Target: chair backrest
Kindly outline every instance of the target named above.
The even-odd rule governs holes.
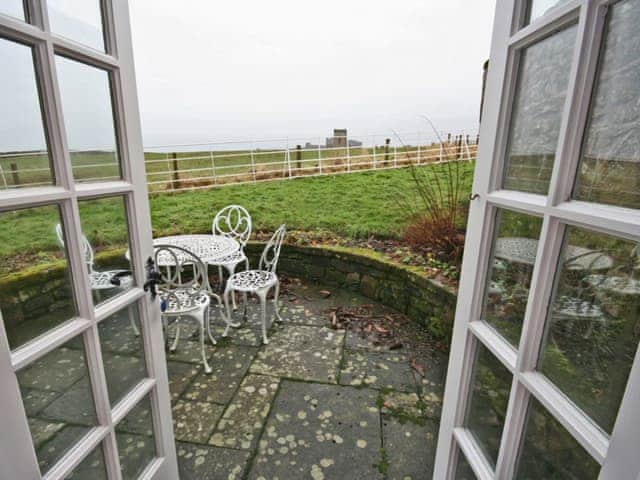
[[[283,240],[286,233],[286,227],[283,223],[275,232],[265,247],[261,256],[259,264],[259,269],[265,271],[276,272],[277,265]]]
[[[205,290],[207,270],[202,260],[195,254],[188,250],[178,246],[161,244],[163,245],[154,245],[154,260],[160,275],[160,280],[158,289],[167,302],[174,300],[178,303],[178,297],[176,291],[181,291],[181,297],[183,300],[197,297]]]
[[[240,243],[244,248],[250,237],[252,229],[252,222],[251,217],[248,212],[244,207],[237,205],[228,205],[217,213],[212,223],[212,233],[215,235],[223,235],[232,237]]]
[[[82,238],[83,255],[89,271],[89,273],[93,273],[94,255],[93,248],[84,234],[83,233]],[[57,223],[55,229],[56,234],[60,247],[64,250],[65,248],[64,235],[61,223]]]

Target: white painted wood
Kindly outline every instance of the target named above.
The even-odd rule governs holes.
[[[566,225],[573,225],[640,242],[640,210],[570,200],[572,192],[597,64],[607,7],[612,0],[572,0],[556,8],[521,29],[524,1],[498,0],[497,4],[479,150],[472,192],[480,196],[471,204],[443,409],[433,479],[453,479],[458,446],[479,478],[510,479],[514,477],[529,405],[532,395],[602,467],[599,479],[634,479],[640,476],[640,458],[637,447],[640,441],[640,351],[636,355],[612,435],[606,434],[545,377],[536,371]],[[548,196],[500,189],[520,50],[566,26],[578,22],[576,42]],[[498,207],[544,218],[532,277],[520,344],[517,352],[479,317],[495,221],[495,212]],[[471,433],[464,428],[464,415],[468,401],[476,344],[479,340],[514,375],[495,473],[489,467]]]
[[[83,338],[92,392],[99,424],[77,443],[50,469],[45,478],[55,480],[64,478],[95,448],[104,448],[106,468],[110,479],[121,480],[115,425],[144,398],[150,396],[158,456],[143,473],[142,478],[168,480],[178,479],[177,461],[175,452],[163,336],[158,307],[139,287],[145,280],[144,262],[152,254],[151,227],[142,146],[127,0],[102,0],[107,54],[50,33],[46,0],[27,0],[32,25],[0,14],[0,36],[30,45],[34,52],[36,74],[39,85],[47,143],[55,179],[55,186],[0,191],[0,211],[54,204],[59,204],[72,285],[78,316],[11,352],[4,330],[0,328],[0,412],[3,434],[0,438],[0,478],[36,479],[41,477],[15,373],[79,335]],[[105,70],[109,73],[119,158],[124,179],[111,182],[76,184],[72,173],[55,63],[55,55],[63,55]],[[135,287],[94,308],[82,248],[82,232],[77,200],[122,196],[126,204]],[[148,375],[111,410],[109,399],[97,323],[133,304],[138,305]]]

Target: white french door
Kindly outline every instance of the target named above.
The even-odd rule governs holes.
[[[497,0],[490,61],[473,192],[477,195],[471,206],[436,459],[434,479],[637,479],[640,472],[640,361],[638,350],[640,331],[640,0]]]
[[[64,478],[119,479],[141,478],[178,479],[162,330],[158,307],[143,290],[146,260],[153,252],[127,0],[1,0],[0,5],[0,238],[0,386],[0,479],[60,479]],[[110,282],[119,277],[120,286]]]

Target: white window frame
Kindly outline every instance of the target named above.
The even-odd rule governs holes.
[[[514,477],[530,395],[539,401],[544,407],[602,467],[598,478],[609,480],[635,479],[640,476],[640,353],[636,353],[618,415],[611,436],[602,432],[547,379],[535,371],[565,229],[567,225],[574,225],[640,242],[640,210],[570,200],[576,174],[602,38],[606,10],[613,0],[573,0],[555,8],[521,29],[526,0],[497,0],[491,50],[473,191],[479,195],[471,204],[440,429],[434,475],[437,480],[453,479],[460,450],[479,479],[510,479]],[[554,166],[547,196],[500,189],[514,92],[517,80],[519,54],[523,48],[572,23],[577,23],[577,34]],[[499,207],[542,217],[543,222],[518,351],[480,319],[496,213]],[[464,426],[465,414],[471,392],[471,379],[478,342],[488,348],[513,375],[508,407],[495,471],[489,464],[473,436]]]
[[[153,412],[153,422],[157,456],[146,468],[140,478],[175,480],[178,475],[162,328],[158,307],[141,288],[145,281],[145,261],[153,252],[150,217],[133,57],[128,4],[127,0],[101,0],[106,53],[98,51],[50,32],[46,0],[26,0],[30,23],[0,14],[0,37],[28,45],[33,49],[49,154],[56,185],[0,191],[0,212],[43,205],[58,205],[62,216],[73,289],[78,316],[11,352],[4,327],[0,328],[0,423],[4,427],[0,441],[0,478],[63,480],[91,451],[104,445],[105,463],[109,479],[121,479],[115,427],[142,399],[150,398]],[[98,423],[42,477],[39,468],[16,376],[16,372],[79,335],[83,335],[85,352]],[[110,79],[119,160],[122,171],[122,180],[97,183],[75,183],[72,173],[55,62],[56,53],[107,71]],[[131,258],[136,286],[94,308],[81,243],[82,237],[78,201],[115,196],[125,198]],[[147,372],[147,376],[112,408],[109,401],[98,332],[99,323],[114,313],[132,305],[138,306]]]

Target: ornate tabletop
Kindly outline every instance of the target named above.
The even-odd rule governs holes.
[[[191,252],[197,256],[206,264],[211,263],[235,253],[240,249],[239,243],[234,239],[230,237],[219,235],[201,234],[195,235],[179,235],[160,237],[153,240],[154,245],[169,245],[181,247]],[[171,255],[160,252],[157,259],[157,263],[161,266],[171,266],[174,262]]]

